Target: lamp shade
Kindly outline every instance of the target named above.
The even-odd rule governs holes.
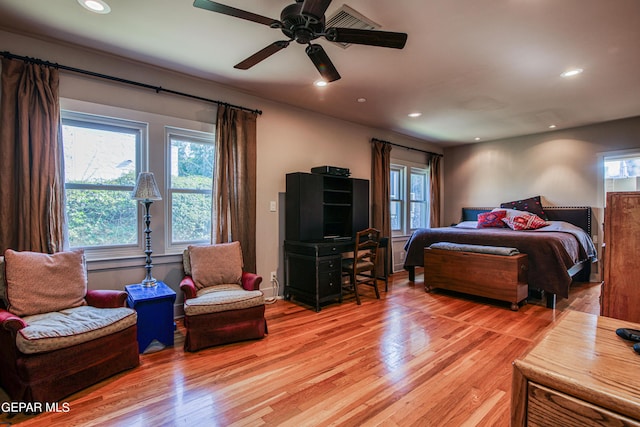
[[[132,198],[138,200],[161,200],[162,198],[154,177],[154,174],[150,172],[141,172],[138,176],[132,195]]]

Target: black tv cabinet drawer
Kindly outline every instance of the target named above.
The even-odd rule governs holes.
[[[352,246],[352,242],[327,243],[293,242],[285,241],[285,300],[294,297],[313,306],[316,311],[320,311],[321,303],[328,302],[341,299],[341,271],[342,253],[348,251]]]

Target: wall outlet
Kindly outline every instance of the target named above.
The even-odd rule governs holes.
[[[272,271],[270,277],[270,279],[272,282],[277,280],[277,275],[276,271]]]

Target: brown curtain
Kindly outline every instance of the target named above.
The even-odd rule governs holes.
[[[257,149],[256,139],[256,113],[238,109],[222,104],[218,109],[216,128],[216,155],[215,166],[216,174],[213,185],[212,243],[220,243],[239,241],[242,247],[245,271],[256,272],[256,156]]]
[[[372,142],[372,227],[378,229],[381,233],[381,237],[387,237],[389,240],[387,252],[392,252],[391,237],[390,202],[390,153],[392,148],[390,144],[382,141],[374,140]],[[379,257],[378,265],[376,268],[377,272],[384,271],[383,268],[384,257]],[[391,257],[387,256],[386,261],[390,263]],[[392,271],[391,265],[388,265],[388,271]]]
[[[440,217],[441,203],[440,190],[441,186],[440,177],[440,167],[441,155],[428,154],[427,164],[429,169],[430,197],[430,227],[432,228],[440,226]]]
[[[63,160],[60,133],[59,74],[57,69],[25,62],[2,58],[0,118],[0,191],[0,250],[2,254],[7,248],[48,253],[53,253],[63,249],[64,190],[63,177]]]

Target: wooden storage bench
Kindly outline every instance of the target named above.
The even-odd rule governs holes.
[[[512,310],[517,311],[519,307],[519,303],[527,298],[528,294],[527,274],[528,266],[528,259],[526,254],[519,254],[506,256],[482,253],[430,248],[424,248],[424,277],[425,289],[428,293],[435,288],[445,289],[487,298],[510,302]]]

